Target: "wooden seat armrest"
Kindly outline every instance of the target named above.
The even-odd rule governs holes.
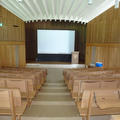
[[[90,116],[92,107],[92,104],[94,96],[94,92],[92,90],[90,91],[86,91],[88,90],[84,91],[82,98],[81,105],[81,109],[85,109],[84,108],[86,109],[86,114],[83,116],[86,116],[86,120],[90,120]]]

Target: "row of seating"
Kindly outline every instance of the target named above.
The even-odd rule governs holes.
[[[116,114],[120,114],[120,70],[118,69],[116,70],[112,69],[94,68],[85,68],[83,69],[65,69],[63,73],[65,82],[67,86],[70,91],[72,96],[75,100],[77,106],[81,116],[84,120],[85,118],[88,120],[90,119],[90,115],[101,115]]]
[[[21,120],[21,116],[24,112],[27,106],[29,107],[32,101],[32,100],[37,94],[41,87],[45,82],[47,74],[47,70],[46,69],[28,68],[0,68],[0,114],[5,115],[12,115],[12,120],[16,120],[16,115],[18,118],[18,120]]]

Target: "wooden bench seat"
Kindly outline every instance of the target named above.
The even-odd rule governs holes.
[[[41,87],[41,85],[43,85],[46,79],[46,74],[47,74],[45,70],[42,71],[42,70],[39,71],[35,69],[36,70],[32,69],[19,69],[11,68],[13,69],[8,68],[10,69],[0,69],[0,75],[2,75],[3,77],[4,73],[5,73],[9,75],[10,76],[19,76],[19,74],[21,78],[21,76],[28,77],[34,79],[34,80],[36,83],[37,88],[35,88],[39,90]]]
[[[15,79],[19,78],[21,79],[25,79],[29,80],[27,79],[32,80],[32,83],[35,90],[37,90],[37,82],[34,75],[28,75],[30,74],[26,75],[18,73],[14,74],[16,73],[0,73],[0,77],[5,78],[17,78]]]
[[[63,74],[66,85],[67,84],[69,80],[69,76],[74,72],[74,73],[78,73],[83,72],[81,73],[85,72],[84,73],[92,71],[103,71],[105,69],[101,68],[88,68],[90,69],[86,68],[81,68],[79,69],[64,69]]]
[[[119,98],[120,94],[119,92],[120,90],[118,89],[110,89],[108,90],[87,90],[83,92],[82,98],[78,105],[78,107],[80,114],[83,118],[83,119],[86,118],[88,120],[90,119],[90,115],[107,115],[120,114],[120,96]]]
[[[68,69],[67,80],[68,78],[67,83],[68,89],[70,90],[73,97],[74,98],[76,98],[78,93],[77,91],[79,86],[79,82],[86,80],[90,80],[91,82],[91,80],[100,81],[104,80],[105,81],[105,80],[108,81],[115,80],[119,80],[120,78],[120,70],[116,69],[118,70],[106,69],[107,70],[98,69],[97,71],[97,68],[95,72],[94,70],[96,69],[91,70],[93,69],[88,70],[90,69],[81,69],[80,71],[76,70],[73,70],[73,72],[71,68],[69,71]],[[104,83],[105,86],[105,82]],[[109,86],[108,84],[107,86]]]
[[[18,120],[21,120],[21,114],[22,116],[26,108],[27,104],[27,103],[26,101],[22,101],[21,99],[21,95],[19,89],[0,89],[0,115],[12,115],[12,120],[16,120],[16,117],[18,117]]]
[[[112,115],[110,120],[120,120],[120,115]]]
[[[107,115],[120,114],[120,93],[119,95],[120,89],[120,70],[118,69],[95,69],[91,68],[91,69],[69,69],[64,70],[64,74],[63,72],[65,82],[68,88],[71,92],[73,98],[75,98],[76,102],[76,104],[80,113],[84,120],[85,118],[88,120],[90,119],[90,115]]]
[[[100,79],[111,78],[115,78],[112,73],[113,72],[103,71],[98,71],[100,72],[97,71],[95,72],[90,72],[84,73],[80,72],[82,73],[78,72],[74,72],[69,75],[69,79],[67,83],[68,89],[72,90],[73,86],[73,81],[76,80],[80,80],[83,79],[81,80],[95,79],[93,80]]]
[[[42,69],[26,68],[12,68],[6,67],[8,68],[0,68],[0,88],[8,88],[6,89],[13,88],[11,89],[16,88],[18,88],[19,89],[21,93],[21,97],[24,98],[28,99],[27,100],[28,105],[30,105],[32,101],[32,100],[37,94],[41,87],[44,83],[46,79],[47,73],[47,69]]]
[[[0,81],[1,85],[0,83],[0,88],[19,88],[21,93],[22,98],[26,98],[27,99],[29,104],[28,104],[29,106],[32,100],[35,96],[37,92],[38,91],[34,90],[32,82],[32,80],[28,79],[24,79],[18,78],[20,79],[16,78],[7,78],[3,77],[2,79],[0,76]]]
[[[20,74],[24,75],[29,76],[27,75],[31,76],[31,75],[35,77],[36,82],[38,86],[37,85],[37,89],[40,89],[41,85],[43,85],[46,79],[46,73],[45,75],[43,71],[29,70],[18,70],[14,69],[16,70],[13,69],[12,71],[10,70],[6,70],[2,71],[4,70],[0,71],[3,72],[11,73],[15,74],[13,73]]]
[[[76,100],[81,98],[81,94],[82,94],[84,90],[89,90],[104,89],[119,89],[120,87],[120,81],[115,79],[98,79],[94,80],[90,79],[92,80],[74,80],[73,89],[71,93],[72,93],[72,97]]]
[[[47,73],[47,69],[43,68],[39,69],[41,68],[20,68],[20,70],[22,70],[29,71],[34,72],[32,71],[37,72],[41,74],[41,72],[43,77],[42,78],[42,83],[43,85],[46,80]]]
[[[27,72],[35,72],[42,73],[45,80],[46,80],[47,73],[47,69],[43,68],[21,68],[9,67],[11,68],[7,67],[3,67],[3,69],[0,69],[3,70],[4,69],[5,70],[20,71]]]
[[[19,88],[19,89],[21,93],[22,98],[26,98],[29,106],[30,106],[31,103],[33,98],[35,97],[36,93],[36,91],[29,91],[28,82],[28,80],[14,79],[15,80],[11,79],[8,79],[4,82],[6,82],[6,88]]]

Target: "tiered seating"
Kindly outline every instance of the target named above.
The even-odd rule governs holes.
[[[14,88],[19,90],[20,92],[21,97],[18,98],[22,99],[20,98],[25,99],[26,99],[26,102],[29,107],[30,105],[32,100],[37,94],[41,87],[44,83],[46,79],[47,74],[47,70],[45,69],[41,69],[25,68],[1,68],[0,71],[0,90],[3,89],[9,89],[9,91]]]
[[[81,116],[87,116],[87,120],[89,120],[89,115],[97,115],[112,114],[116,114],[120,113],[120,100],[119,96],[120,82],[120,70],[109,70],[93,68],[91,69],[87,68],[89,69],[70,69],[64,70],[64,79],[66,84],[71,92],[72,96],[75,100]],[[112,99],[113,97],[114,99],[114,100]],[[109,98],[111,100],[108,100]],[[109,101],[114,101],[112,102]],[[103,107],[100,106],[105,106]],[[115,93],[117,94],[114,94]],[[108,101],[108,104],[107,102]],[[110,108],[112,109],[109,109]]]

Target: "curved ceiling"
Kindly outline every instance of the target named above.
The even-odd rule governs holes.
[[[0,3],[1,5],[7,9],[26,22],[31,21],[46,20],[44,21],[51,20],[65,20],[65,21],[67,20],[75,22],[87,23],[114,5],[116,0],[91,0],[93,1],[92,4],[88,4],[88,0],[1,0]],[[23,2],[20,2],[21,1]]]

